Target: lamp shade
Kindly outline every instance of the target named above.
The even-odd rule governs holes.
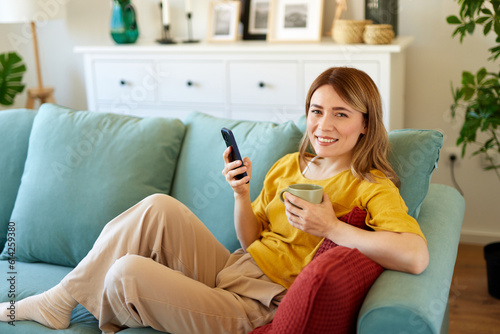
[[[0,23],[12,23],[35,22],[39,22],[56,19],[64,18],[65,14],[64,2],[51,0],[0,0]]]

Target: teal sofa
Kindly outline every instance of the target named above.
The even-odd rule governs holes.
[[[38,111],[21,109],[0,111],[0,244],[5,245],[0,256],[0,302],[12,301],[45,291],[59,282],[86,254],[104,226],[110,219],[150,194],[163,193],[172,195],[190,207],[229,250],[239,248],[232,221],[233,200],[232,191],[222,176],[224,143],[220,135],[220,127],[231,128],[239,142],[242,154],[251,157],[253,164],[253,175],[250,188],[253,199],[258,195],[266,172],[275,161],[285,154],[296,151],[304,129],[304,121],[279,124],[221,119],[198,113],[191,114],[185,122],[164,118],[138,118],[127,116],[75,110],[45,103]],[[402,181],[401,193],[412,215],[416,217],[427,239],[430,253],[430,263],[425,272],[418,276],[385,270],[368,292],[359,314],[357,328],[358,333],[447,333],[448,298],[464,211],[464,201],[457,191],[448,186],[430,183],[431,174],[437,164],[443,137],[440,132],[429,130],[401,130],[390,132],[391,150],[390,160]],[[60,333],[100,333],[96,319],[79,305],[72,313],[71,325]],[[12,324],[0,322],[0,333],[49,333],[53,331],[31,321],[18,321]],[[151,328],[127,329],[122,333],[159,333]]]

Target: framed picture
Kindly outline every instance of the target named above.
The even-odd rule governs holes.
[[[268,29],[269,8],[270,4],[270,0],[246,0],[245,3],[242,20],[243,24],[243,40],[265,40],[267,35]]]
[[[229,42],[236,41],[238,36],[238,27],[240,16],[240,10],[241,6],[240,1],[229,1],[214,1],[210,3],[209,10],[209,14],[207,34],[207,41],[212,42]]]
[[[323,0],[270,0],[269,20],[267,40],[271,42],[313,42],[320,41],[321,35],[323,12]]]

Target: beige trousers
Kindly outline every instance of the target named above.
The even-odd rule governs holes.
[[[271,281],[258,267],[249,254],[239,250],[231,255],[189,209],[173,198],[165,195],[151,195],[107,224],[88,255],[63,279],[62,284],[69,293],[98,319],[100,328],[104,333],[113,333],[127,327],[152,327],[158,330],[174,333],[245,333],[272,320],[278,304],[286,292],[282,286]]]

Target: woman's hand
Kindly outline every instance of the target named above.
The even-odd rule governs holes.
[[[312,204],[289,193],[285,193],[286,214],[291,225],[303,231],[316,236],[328,238],[340,246],[357,249],[366,256],[381,265],[385,268],[415,274],[419,274],[424,271],[429,262],[429,255],[426,243],[419,235],[411,233],[402,233],[387,231],[368,231],[345,223],[336,218],[332,205],[327,195],[323,194],[323,200],[321,204]]]
[[[226,180],[232,188],[236,195],[244,195],[249,193],[249,182],[251,178],[252,166],[250,159],[247,157],[243,158],[243,162],[238,160],[239,161],[230,162],[230,155],[232,148],[231,146],[224,151],[223,156],[225,166],[222,172],[226,179]],[[238,175],[243,173],[246,172],[248,176],[244,177],[240,180],[236,179],[237,174]]]
[[[286,214],[289,222],[292,226],[310,234],[321,237],[327,237],[329,233],[337,224],[341,223],[336,216],[333,207],[327,194],[324,192],[322,203],[318,204],[313,204],[289,193],[285,191],[284,195],[286,200],[285,199]]]

